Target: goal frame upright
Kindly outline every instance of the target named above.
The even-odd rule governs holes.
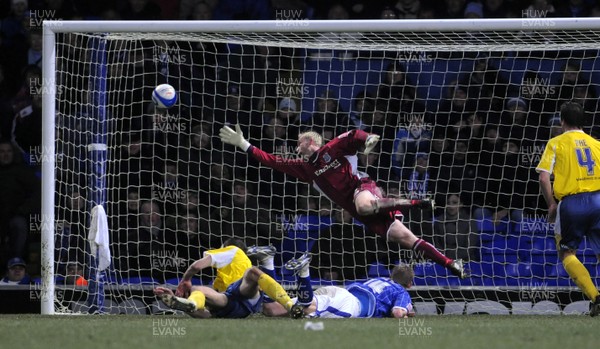
[[[363,32],[376,33],[380,32],[401,33],[454,32],[534,31],[538,32],[562,30],[600,30],[600,18],[515,18],[513,19],[469,19],[447,20],[345,20],[341,21],[319,20],[224,21],[43,21],[43,87],[45,92],[42,97],[42,116],[43,120],[42,151],[43,160],[42,167],[42,248],[41,259],[42,281],[41,314],[54,314],[55,289],[54,280],[55,193],[55,153],[56,69],[56,35],[60,33],[230,33],[276,33]],[[404,50],[404,47],[389,45],[388,50]],[[303,42],[298,42],[296,47],[303,47]],[[533,50],[525,46],[523,50]],[[597,45],[600,46],[600,37]],[[587,48],[583,46],[578,49]]]

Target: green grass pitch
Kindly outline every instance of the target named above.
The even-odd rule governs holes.
[[[153,348],[170,349],[202,348],[213,349],[237,348],[252,349],[292,348],[315,349],[360,348],[369,349],[392,348],[426,348],[439,349],[456,348],[460,349],[479,348],[489,349],[496,348],[597,348],[600,319],[583,316],[492,316],[484,315],[462,316],[426,316],[400,320],[394,319],[328,319],[294,320],[286,318],[267,318],[259,316],[241,320],[209,319],[204,320],[173,316],[104,315],[100,316],[68,315],[49,316],[33,315],[0,315],[0,326],[2,330],[2,348],[59,348],[63,349],[120,348],[145,349]],[[306,321],[323,322],[324,329],[320,331],[304,329]]]

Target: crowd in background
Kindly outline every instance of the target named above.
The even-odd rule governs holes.
[[[379,260],[387,264],[406,257],[373,236],[308,186],[252,162],[246,155],[222,145],[216,136],[223,125],[239,123],[252,143],[266,151],[292,158],[298,133],[310,129],[320,132],[327,140],[356,127],[382,136],[379,148],[369,156],[359,156],[358,168],[376,179],[388,194],[414,198],[434,197],[441,207],[434,212],[413,209],[405,213],[412,230],[431,241],[451,258],[479,259],[476,220],[510,224],[522,221],[524,213],[543,214],[545,206],[539,196],[533,158],[520,156],[525,149],[533,152],[561,132],[557,112],[564,101],[578,100],[591,118],[587,130],[593,130],[598,90],[588,71],[585,75],[580,64],[587,54],[573,55],[555,68],[562,74],[554,89],[540,89],[538,72],[526,71],[520,84],[510,83],[494,63],[496,58],[485,55],[465,58],[474,61],[474,68],[449,84],[434,110],[407,75],[406,62],[387,56],[380,84],[355,94],[350,110],[343,110],[335,90],[324,90],[316,97],[314,114],[302,118],[302,95],[281,96],[278,82],[302,76],[304,50],[261,46],[234,48],[225,44],[193,42],[141,42],[124,49],[112,48],[107,79],[110,127],[107,187],[107,210],[110,218],[113,266],[123,277],[143,275],[163,281],[177,276],[206,249],[217,247],[229,236],[241,237],[248,244],[274,244],[284,251],[313,251],[318,254],[313,264],[322,278],[347,279],[365,277],[369,265]],[[7,277],[15,278],[24,266],[32,276],[39,276],[40,250],[40,165],[43,160],[41,145],[42,45],[41,20],[66,20],[266,19],[285,20],[318,19],[379,19],[587,17],[600,15],[600,8],[594,1],[578,0],[555,2],[534,0],[529,3],[503,0],[389,1],[318,1],[212,0],[46,1],[0,0],[0,196],[0,263],[7,266]],[[90,205],[85,148],[92,110],[86,107],[95,96],[90,91],[89,38],[67,33],[58,46],[59,92],[57,107],[57,266],[66,283],[78,284],[86,263],[86,237]],[[148,98],[155,85],[168,82],[179,91],[180,103],[173,111],[156,110]],[[177,51],[178,61],[168,54]]]

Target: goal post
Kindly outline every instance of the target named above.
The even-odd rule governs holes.
[[[336,125],[320,125],[319,131],[336,133],[354,126],[387,132],[377,152],[389,162],[361,163],[360,168],[384,183],[388,192],[406,197],[416,195],[448,197],[455,193],[474,208],[470,221],[474,230],[456,235],[479,255],[471,262],[477,276],[467,283],[458,282],[428,262],[420,264],[415,296],[429,306],[432,300],[443,298],[465,308],[465,300],[487,300],[488,292],[499,294],[497,299],[542,298],[540,292],[565,292],[567,300],[580,300],[580,292],[562,276],[546,267],[549,230],[542,236],[544,208],[530,191],[533,180],[529,171],[514,173],[508,182],[492,170],[513,167],[523,170],[538,157],[556,110],[544,103],[552,93],[559,94],[558,75],[568,61],[577,59],[586,78],[584,102],[600,91],[594,80],[600,72],[600,62],[587,56],[573,56],[573,52],[600,51],[600,21],[595,18],[526,18],[518,19],[307,21],[303,19],[263,21],[44,21],[43,53],[42,274],[42,314],[55,314],[57,280],[66,276],[64,270],[57,271],[57,249],[76,250],[90,280],[90,289],[74,288],[86,298],[96,284],[88,245],[54,245],[58,238],[74,241],[78,238],[56,230],[56,223],[67,213],[81,218],[70,223],[87,236],[91,207],[106,205],[112,236],[121,240],[111,242],[118,264],[110,291],[117,303],[137,292],[152,288],[144,280],[161,283],[170,279],[165,272],[157,281],[156,270],[172,267],[172,274],[182,273],[193,254],[194,241],[203,241],[203,249],[229,235],[245,238],[247,243],[274,243],[285,257],[311,249],[327,251],[317,261],[337,271],[342,283],[351,280],[346,272],[357,265],[368,276],[377,275],[377,266],[420,258],[387,247],[367,232],[360,240],[362,251],[352,254],[357,243],[346,235],[333,235],[348,227],[337,218],[320,215],[318,208],[328,204],[300,183],[280,177],[222,144],[193,156],[197,142],[218,142],[214,129],[219,125],[231,123],[229,95],[239,96],[238,103],[249,109],[247,114],[235,112],[254,145],[268,144],[274,153],[291,158],[296,133],[288,124],[272,143],[262,142],[267,128],[278,130],[277,108],[295,112],[300,127],[316,127],[311,115],[318,110],[315,100],[330,98],[330,91],[337,93],[339,107],[348,118],[335,120]],[[161,230],[174,229],[171,237],[157,239],[150,228],[149,245],[131,243],[129,238],[147,236],[136,232],[146,213],[127,211],[129,201],[137,199],[140,205],[148,200],[150,216],[159,210]],[[498,136],[507,129],[510,135],[494,148],[484,148],[490,135],[478,135],[481,145],[477,153],[464,134],[475,123],[467,117],[481,111]],[[408,224],[426,238],[446,244],[436,231],[447,203],[437,201],[442,211],[408,213]],[[162,81],[176,85],[180,99],[177,106],[167,112],[152,110],[149,91]],[[411,85],[396,102],[400,104],[411,98],[410,110],[403,114],[390,103],[393,86],[379,88],[387,71],[402,71]],[[512,194],[523,194],[525,204],[507,200],[506,231],[491,223],[485,206],[491,192],[499,203]],[[511,131],[514,113],[524,102],[529,113],[534,103],[544,105],[536,125],[523,122],[523,130]],[[494,68],[498,77],[488,95],[480,94],[483,84],[466,78],[485,55],[484,74]],[[373,94],[371,114],[383,114],[387,121],[366,121],[354,103],[357,95],[364,90]],[[426,149],[398,146],[415,128],[429,134]],[[237,211],[235,186],[240,183],[260,203]],[[424,185],[415,169],[420,158],[428,158],[428,166],[439,177]],[[447,90],[476,102],[473,110],[462,109],[458,118]],[[521,279],[518,269],[511,266],[522,262],[542,272]],[[448,137],[457,150],[433,150],[435,140],[444,143]],[[182,233],[187,227],[191,218],[203,234]],[[139,148],[137,156],[124,159],[128,148]],[[541,245],[544,249],[537,260],[529,256]],[[269,61],[270,48],[278,48],[274,61]],[[511,283],[509,273],[514,272],[520,283]],[[208,44],[226,47],[209,51]],[[438,154],[440,161],[434,164],[431,154]],[[475,174],[465,174],[471,164]],[[82,197],[84,203],[68,203]],[[463,152],[464,162],[454,156]],[[526,75],[535,68],[539,75]],[[178,57],[172,57],[170,42]],[[489,177],[476,174],[483,169]],[[457,179],[458,168],[465,169]]]

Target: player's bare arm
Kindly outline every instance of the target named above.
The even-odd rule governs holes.
[[[190,294],[192,287],[191,280],[193,276],[197,274],[202,270],[212,265],[212,258],[209,254],[191,264],[186,271],[183,276],[178,286],[176,291],[176,295],[180,297],[186,297]]]

